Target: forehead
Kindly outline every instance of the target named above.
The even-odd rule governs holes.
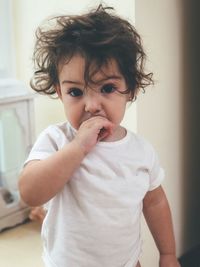
[[[60,63],[59,68],[59,80],[65,79],[74,80],[79,79],[83,80],[85,76],[85,73],[86,61],[84,57],[78,54],[72,57],[69,61],[62,63]],[[105,64],[100,67],[102,68],[96,70],[97,66],[96,66],[95,62],[92,62],[89,69],[89,76],[92,75],[91,79],[95,82],[97,82],[107,78],[108,77],[121,77],[122,79],[122,74],[120,73],[117,62],[113,59],[108,59]]]

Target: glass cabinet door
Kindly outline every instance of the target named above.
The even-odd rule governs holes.
[[[18,103],[13,104],[7,107],[2,109],[0,107],[0,186],[10,189],[12,191],[17,189],[17,183],[18,177],[24,161],[27,154],[28,144],[28,123],[27,108],[27,104],[24,100],[24,102]]]

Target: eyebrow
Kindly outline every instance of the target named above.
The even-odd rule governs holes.
[[[107,76],[104,78],[97,81],[97,83],[99,83],[109,80],[114,80],[112,79],[117,80],[122,80],[122,76],[118,75],[110,75],[112,76]],[[60,83],[63,84],[65,84],[66,83],[80,85],[84,85],[81,81],[73,80],[64,80]]]
[[[67,83],[72,84],[83,85],[83,83],[75,80],[74,81],[72,80],[64,80],[60,83],[63,84]]]

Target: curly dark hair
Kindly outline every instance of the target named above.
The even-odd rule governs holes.
[[[99,71],[104,64],[108,63],[108,59],[115,59],[121,73],[126,81],[127,89],[124,93],[131,93],[132,101],[136,96],[138,91],[153,83],[152,77],[153,73],[145,73],[144,66],[146,56],[142,46],[142,42],[140,36],[132,25],[127,21],[114,14],[112,7],[106,7],[99,5],[97,9],[93,10],[86,14],[75,16],[57,16],[47,20],[48,26],[45,24],[37,29],[36,34],[36,42],[33,56],[33,60],[35,64],[35,72],[30,84],[33,89],[38,92],[44,94],[52,95],[56,93],[55,85],[59,83],[58,74],[58,64],[69,62],[72,57],[76,54],[82,55],[85,60],[85,70],[84,77],[86,85],[92,81],[93,75]],[[96,65],[92,72],[90,67]]]

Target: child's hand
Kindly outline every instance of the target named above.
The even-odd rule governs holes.
[[[74,141],[81,145],[84,150],[85,155],[86,154],[94,147],[97,142],[102,140],[104,139],[113,133],[114,125],[114,124],[105,118],[100,116],[95,116],[83,122],[80,127],[75,137]]]
[[[46,213],[44,209],[42,208],[44,207],[42,207],[38,206],[40,207],[35,207],[31,208],[31,211],[29,215],[29,218],[34,221],[38,221],[38,222],[42,223],[45,217]]]
[[[164,254],[162,255],[161,253],[160,258],[159,267],[181,267],[177,260],[175,255],[173,254]]]

